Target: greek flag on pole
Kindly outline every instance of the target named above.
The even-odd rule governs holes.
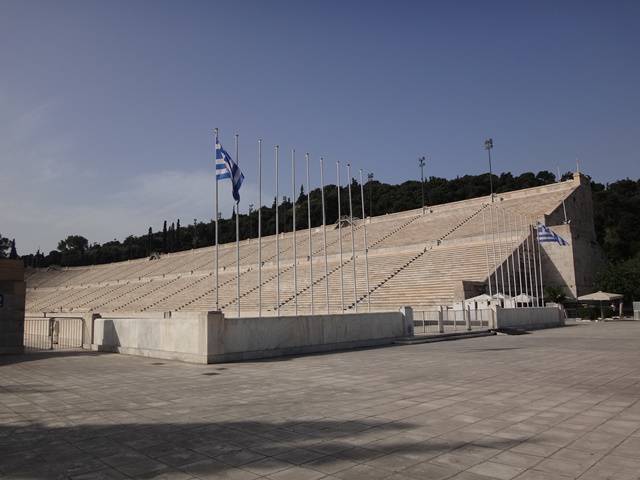
[[[239,191],[244,179],[244,176],[238,166],[231,157],[222,147],[219,141],[216,138],[216,179],[219,180],[228,178],[231,179],[232,185],[232,191],[234,199],[237,203],[240,201]]]
[[[562,246],[566,246],[570,244],[557,234],[550,229],[545,225],[539,223],[537,228],[538,230],[538,239],[539,243],[548,242],[553,242],[557,243]]]

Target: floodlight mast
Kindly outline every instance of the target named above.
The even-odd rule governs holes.
[[[367,174],[367,175],[369,195],[369,213],[370,221],[373,216],[372,203],[372,189],[373,185],[372,183],[374,179],[374,174],[375,173],[371,172]]]
[[[492,174],[491,148],[492,149],[493,147],[493,142],[492,138],[487,138],[484,143],[484,148],[488,151],[489,169],[490,190],[491,200],[492,204],[494,201],[493,183]]]

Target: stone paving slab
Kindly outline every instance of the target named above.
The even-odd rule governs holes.
[[[640,479],[640,322],[581,325],[514,336],[495,336],[450,342],[402,346],[221,365],[194,365],[113,354],[66,352],[0,357],[0,480],[11,479],[188,479],[355,480],[363,479],[550,480]]]

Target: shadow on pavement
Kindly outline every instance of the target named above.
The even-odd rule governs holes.
[[[43,350],[41,351],[30,351],[23,354],[15,355],[0,355],[0,367],[5,365],[42,360],[51,358],[72,357],[92,357],[113,354],[109,352],[100,352],[85,350]]]
[[[325,420],[271,422],[251,421],[230,421],[211,423],[179,423],[176,417],[173,423],[118,423],[117,411],[112,418],[100,417],[106,424],[91,424],[66,425],[52,417],[50,426],[40,423],[12,425],[0,425],[0,472],[10,478],[30,479],[65,478],[77,479],[156,478],[222,477],[243,478],[248,472],[258,475],[267,475],[302,464],[307,468],[320,470],[341,461],[350,467],[350,462],[364,463],[395,451],[408,461],[407,466],[419,463],[451,450],[468,445],[463,441],[450,441],[434,438],[418,439],[414,436],[401,434],[408,429],[415,429],[416,425],[408,423],[385,423],[369,420],[347,421]],[[474,447],[508,448],[513,440],[474,443]]]

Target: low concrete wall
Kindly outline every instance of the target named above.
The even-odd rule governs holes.
[[[144,317],[134,316],[115,318],[94,318],[92,350],[106,351],[199,363],[207,363],[208,356],[209,326],[222,318],[222,314],[211,312],[205,313],[193,313],[175,314],[170,318],[163,318],[157,315]]]
[[[526,330],[530,330],[563,326],[564,322],[562,311],[555,307],[535,307],[531,308],[496,308],[494,314],[494,329],[510,328]]]
[[[293,354],[318,352],[369,346],[389,344],[398,338],[412,334],[412,319],[409,311],[406,316],[400,312],[358,313],[339,315],[314,315],[273,317],[225,318],[222,314],[214,312],[200,313],[174,313],[170,318],[133,316],[112,318],[95,318],[93,349],[200,363],[212,363],[265,358]]]
[[[358,313],[338,315],[316,315],[251,318],[225,318],[223,342],[209,351],[211,361],[227,361],[262,358],[299,353],[309,353],[392,343],[396,339],[407,334],[404,317],[401,312],[382,312],[378,313]]]

